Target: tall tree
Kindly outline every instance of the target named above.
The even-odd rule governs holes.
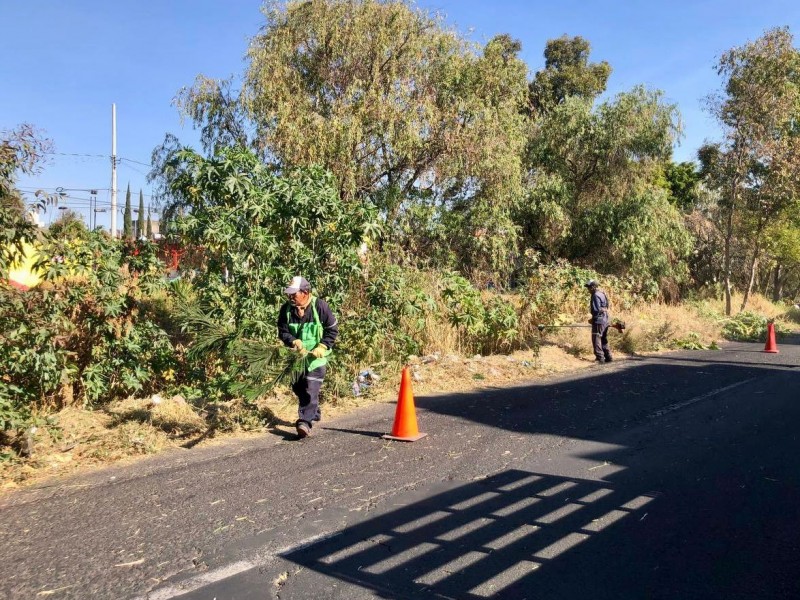
[[[124,239],[131,239],[133,236],[132,213],[131,201],[130,184],[128,183],[124,210],[123,225],[123,235]]]
[[[664,279],[683,279],[686,250],[686,235],[679,213],[667,206],[667,194],[655,184],[663,175],[663,164],[670,159],[673,144],[682,131],[676,106],[664,103],[662,92],[637,87],[595,107],[589,98],[570,96],[541,116],[533,124],[527,159],[528,198],[519,206],[516,217],[523,229],[528,244],[551,257],[563,257],[608,272],[628,275],[630,269],[651,294]]]
[[[145,236],[145,215],[143,194],[140,188],[139,197],[139,202],[137,215],[136,228],[136,237],[137,239]]]
[[[637,87],[630,92],[623,93],[593,109],[590,101],[572,96],[535,123],[528,159],[528,171],[534,177],[544,172],[557,175],[566,187],[570,212],[575,212],[601,198],[620,197],[633,187],[643,182],[652,181],[661,170],[661,164],[670,158],[673,143],[681,133],[680,119],[676,106],[663,102],[663,92]]]
[[[725,78],[724,94],[709,98],[709,108],[723,126],[724,142],[706,149],[705,171],[722,192],[726,215],[723,272],[725,286],[726,314],[731,314],[732,276],[732,248],[738,211],[744,211],[742,222],[749,225],[752,246],[747,266],[748,279],[746,283],[742,309],[746,306],[756,275],[757,266],[763,247],[762,235],[765,227],[796,197],[799,190],[796,173],[800,165],[800,148],[797,137],[800,102],[800,55],[793,45],[793,37],[787,28],[777,28],[768,31],[755,41],[729,50],[719,60],[716,71]]]
[[[505,254],[514,247],[515,230],[508,226],[507,209],[520,195],[521,152],[524,141],[525,118],[519,109],[525,104],[527,68],[518,56],[520,43],[500,35],[480,50],[443,26],[441,20],[403,0],[319,0],[311,2],[269,3],[265,9],[267,23],[251,43],[241,95],[235,108],[228,100],[225,84],[202,77],[180,96],[180,107],[207,132],[227,131],[231,139],[238,137],[227,124],[239,109],[250,121],[259,154],[284,166],[322,164],[336,176],[341,195],[346,201],[373,202],[383,211],[390,226],[404,210],[403,204],[426,193],[440,203],[458,202],[487,232],[478,251],[491,252],[484,241],[504,239]],[[496,262],[510,265],[507,255]]]
[[[153,231],[150,208],[148,207],[147,213],[146,230],[146,236],[148,240],[153,240]]]
[[[537,72],[529,87],[529,100],[533,112],[542,114],[562,103],[569,97],[576,97],[592,101],[605,91],[611,68],[607,62],[589,63],[590,43],[580,36],[570,37],[566,35],[559,38],[548,40],[544,51],[545,68]]]

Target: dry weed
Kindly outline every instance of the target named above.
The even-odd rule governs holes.
[[[151,399],[131,399],[111,405],[106,412],[67,408],[55,414],[54,427],[40,429],[35,436],[33,457],[24,462],[0,463],[0,480],[6,488],[54,474],[73,472],[77,469],[159,451],[183,442],[177,438],[201,431],[215,418],[221,424],[219,438],[251,428],[254,412],[234,402],[216,408],[216,418],[207,409],[206,420],[189,405],[176,398],[153,403]],[[483,388],[502,387],[560,372],[574,371],[592,365],[591,334],[588,328],[563,329],[545,332],[540,348],[503,355],[463,357],[456,329],[441,321],[423,331],[423,345],[428,355],[412,361],[414,393],[419,395],[468,392]],[[609,332],[610,343],[621,359],[628,353],[646,352],[668,347],[671,341],[695,335],[705,344],[721,339],[722,300],[707,300],[686,305],[643,304],[627,309],[612,310],[612,317],[626,321],[627,330],[624,336],[613,330]],[[341,397],[336,403],[324,402],[322,409],[325,421],[371,403],[396,401],[400,378],[400,366],[405,357],[398,357],[396,364],[372,365],[380,377],[365,395]],[[297,409],[296,400],[287,386],[258,404],[261,421],[286,426],[294,423]],[[800,318],[800,311],[793,311],[755,295],[750,308],[769,317]],[[585,312],[586,298],[574,298],[573,323],[582,325],[588,316]],[[533,329],[535,320],[531,315],[526,325],[531,336],[540,335]]]

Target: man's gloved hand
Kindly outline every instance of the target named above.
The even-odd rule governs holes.
[[[292,343],[293,349],[301,353],[305,353],[303,342],[299,339],[295,339]]]
[[[328,349],[324,344],[319,344],[309,353],[313,356],[318,359],[324,357]]]
[[[592,325],[594,324],[593,318],[589,318],[588,321],[589,324]]]

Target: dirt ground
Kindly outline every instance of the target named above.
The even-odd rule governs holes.
[[[169,399],[131,399],[97,411],[69,408],[48,417],[49,426],[37,428],[30,436],[31,457],[26,461],[0,463],[0,492],[114,463],[131,462],[141,457],[176,447],[198,447],[220,443],[232,438],[264,435],[264,430],[208,433],[201,418],[180,397]],[[546,342],[537,354],[529,350],[506,355],[463,357],[454,355],[413,357],[409,360],[414,394],[418,396],[472,391],[508,385],[524,381],[544,378],[551,374],[579,370],[593,365],[593,356],[584,354],[589,344],[579,351]],[[361,394],[323,405],[325,419],[329,420],[374,403],[396,402],[401,372],[396,368],[389,372],[373,371],[378,378],[367,377]],[[289,428],[296,418],[296,401],[289,392],[265,403],[279,427]]]
[[[232,431],[207,429],[205,415],[199,415],[182,397],[162,398],[154,397],[119,401],[101,410],[69,408],[54,414],[42,415],[44,425],[29,433],[23,444],[31,453],[26,460],[0,460],[0,492],[114,463],[127,462],[171,448],[192,448],[222,443],[234,437],[264,436],[264,426],[250,414],[250,421]],[[572,372],[595,366],[587,328],[547,330],[537,352],[529,350],[500,355],[463,357],[455,354],[439,353],[409,358],[414,394],[418,396],[464,392],[507,386],[530,380],[540,380],[557,373]],[[706,346],[719,339],[721,328],[718,320],[708,315],[721,310],[718,302],[704,307],[655,305],[640,307],[634,312],[621,311],[615,315],[628,322],[626,338],[613,330],[608,335],[617,361],[627,357],[622,350],[640,355],[669,349],[669,341],[695,335]],[[326,421],[372,404],[396,402],[401,374],[400,367],[375,366],[372,374],[364,377],[358,395],[349,394],[335,402],[324,402],[323,410]],[[291,432],[296,416],[296,400],[287,388],[259,405],[270,424]],[[754,308],[769,316],[778,316],[779,308],[759,298]],[[235,402],[225,407],[229,422],[244,413]],[[792,312],[791,328],[796,329],[800,317]]]

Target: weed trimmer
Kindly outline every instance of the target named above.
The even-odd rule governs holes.
[[[537,328],[541,334],[545,329],[568,328],[591,328],[593,324],[575,324],[553,325],[538,324]],[[608,327],[618,330],[622,334],[626,328],[625,322],[620,320],[616,320]]]

